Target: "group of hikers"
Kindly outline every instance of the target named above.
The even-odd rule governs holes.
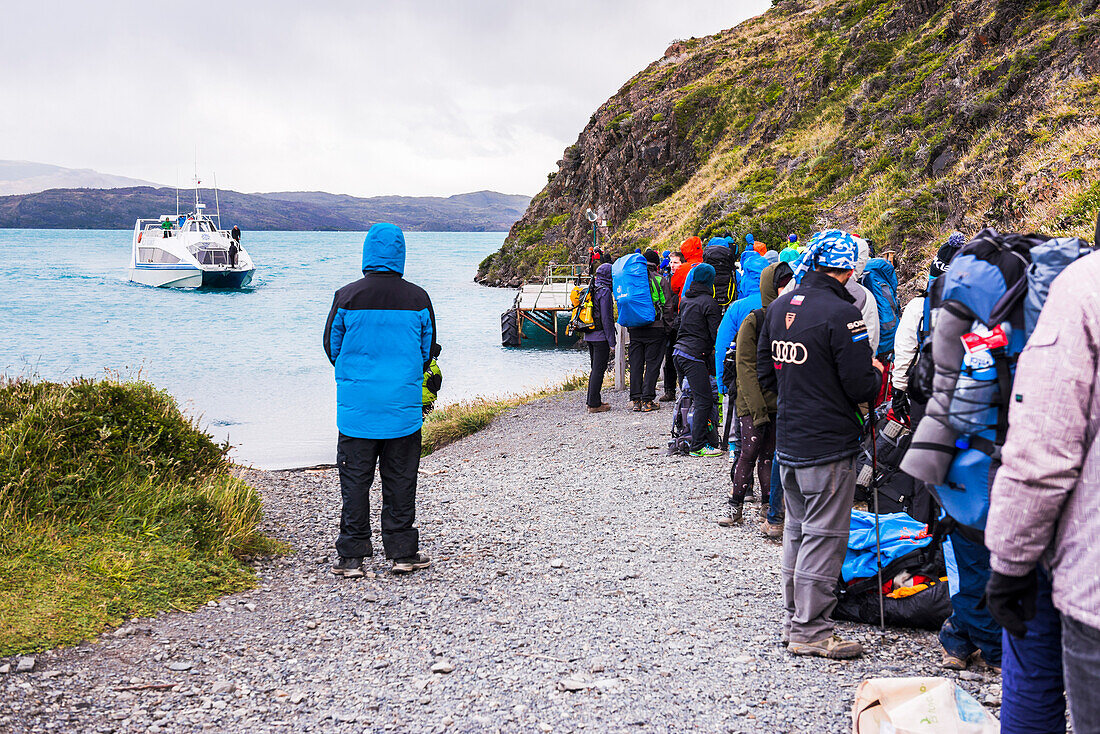
[[[648,412],[675,401],[670,453],[705,458],[731,454],[729,513],[717,521],[722,527],[741,524],[755,477],[762,534],[782,541],[784,644],[791,654],[847,659],[862,655],[861,644],[835,635],[833,621],[853,557],[857,525],[869,516],[856,508],[857,485],[871,510],[879,492],[891,492],[888,503],[921,539],[921,552],[893,559],[879,546],[869,567],[882,571],[872,592],[909,605],[901,624],[930,626],[912,616],[924,613],[938,625],[943,669],[982,667],[1003,674],[1002,732],[1065,732],[1066,695],[1076,731],[1100,732],[1100,704],[1084,692],[1100,684],[1100,550],[1090,541],[1100,525],[1100,466],[1098,369],[1100,302],[1086,287],[1100,263],[1094,244],[1075,238],[1000,234],[988,228],[971,238],[954,231],[941,246],[918,285],[920,293],[901,308],[892,254],[875,258],[872,243],[842,230],[818,231],[802,247],[793,233],[782,250],[768,249],[752,237],[688,238],[676,252],[636,251],[613,260],[597,249],[591,253],[594,278],[577,300],[590,299],[595,319],[574,318],[592,355],[586,409],[595,414],[612,409],[601,397],[604,374],[622,325],[627,335],[631,409]],[[938,593],[945,599],[939,618],[931,607]],[[656,400],[658,373],[664,369],[663,395]],[[870,515],[876,531],[884,515]]]
[[[741,524],[754,482],[765,536],[782,539],[782,643],[791,654],[850,660],[863,654],[862,645],[834,633],[838,603],[858,586],[876,598],[880,615],[929,605],[949,588],[950,604],[937,620],[944,669],[987,668],[1002,674],[1002,732],[1065,732],[1067,702],[1075,732],[1100,732],[1100,700],[1089,695],[1100,683],[1100,547],[1091,541],[1100,528],[1100,299],[1089,286],[1100,274],[1100,256],[1082,239],[1000,234],[989,228],[969,238],[956,231],[939,249],[917,296],[901,309],[893,263],[874,255],[871,243],[842,230],[817,231],[802,247],[794,234],[780,252],[752,240],[688,238],[676,252],[636,251],[615,259],[593,249],[591,282],[576,291],[571,327],[582,332],[592,361],[586,403],[591,414],[611,410],[601,397],[603,379],[623,326],[628,337],[631,409],[647,413],[674,402],[670,453],[702,458],[734,455],[725,527]],[[400,228],[378,223],[364,239],[362,277],[336,292],[323,340],[337,377],[338,467],[343,504],[333,573],[348,578],[364,576],[363,559],[372,555],[369,494],[377,464],[382,478],[381,538],[395,574],[428,568],[414,523],[422,419],[439,388],[434,311],[426,292],[402,278],[406,250]],[[871,563],[853,557],[857,523],[874,523]],[[922,551],[885,557],[889,523],[901,524],[895,540]],[[868,491],[868,513],[855,509],[857,486]],[[879,500],[899,512],[878,514]],[[903,492],[890,494],[896,481],[908,482]],[[861,565],[864,577],[844,585]]]

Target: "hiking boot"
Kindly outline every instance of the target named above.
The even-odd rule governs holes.
[[[707,445],[699,449],[689,452],[691,456],[697,457],[710,458],[721,456],[723,452],[713,447]]]
[[[971,659],[977,667],[983,667],[999,675],[1001,674],[1001,667],[996,665],[991,664],[985,661],[983,654],[979,651],[971,655]]]
[[[608,404],[604,403],[597,407],[591,407],[591,406],[587,409],[589,413],[600,413],[609,411],[612,407]]]
[[[947,670],[962,671],[967,669],[967,661],[952,654],[944,651],[943,655],[939,664],[940,668]]]
[[[337,562],[330,568],[333,574],[347,578],[359,578],[364,576],[363,565],[363,557],[348,558],[340,557]]]
[[[717,524],[722,527],[730,527],[741,523],[743,519],[743,504],[730,504],[730,515],[721,519],[719,519]]]
[[[784,525],[782,521],[776,524],[771,524],[766,518],[759,527],[762,533],[767,537],[771,539],[778,539],[782,538],[784,527]]]
[[[657,403],[652,401],[647,401],[642,404],[641,408],[641,412],[650,412],[659,410],[661,406]]]
[[[632,401],[632,412],[641,412],[643,403],[639,400]]]
[[[820,640],[812,642],[801,642],[789,641],[787,650],[794,655],[814,656],[840,660],[857,658],[863,655],[863,647],[859,642],[842,640],[837,634],[833,634]]]
[[[758,508],[758,518],[764,520],[765,520],[769,511],[769,505],[767,499],[761,501],[761,503]]]
[[[659,399],[660,402],[675,402],[676,398],[675,393],[665,392]]]
[[[395,574],[404,574],[428,568],[431,564],[430,558],[426,555],[419,553],[413,556],[393,560],[392,572]]]

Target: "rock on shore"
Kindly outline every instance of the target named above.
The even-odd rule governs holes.
[[[717,527],[729,481],[726,460],[665,457],[670,410],[647,414],[628,412],[625,394],[606,393],[615,410],[594,416],[583,411],[583,393],[573,392],[516,408],[482,431],[423,460],[418,506],[422,547],[435,561],[429,571],[395,578],[381,555],[367,561],[367,579],[338,580],[329,573],[340,493],[335,471],[253,473],[248,478],[264,492],[267,532],[293,545],[294,554],[258,565],[260,587],[196,610],[136,621],[94,643],[38,655],[33,672],[0,674],[0,730],[25,731],[496,731],[847,731],[854,686],[865,677],[881,675],[937,675],[935,635],[842,624],[842,633],[863,640],[870,653],[860,661],[845,663],[791,657],[780,645],[779,546],[764,539],[752,523],[731,530]],[[984,700],[1000,699],[999,679],[970,674],[959,682]]]

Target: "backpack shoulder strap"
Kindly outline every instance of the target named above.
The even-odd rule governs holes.
[[[651,298],[654,304],[660,307],[664,307],[666,302],[662,286],[662,280],[660,275],[650,273],[648,279]]]

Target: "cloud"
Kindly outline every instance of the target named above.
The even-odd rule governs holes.
[[[656,0],[545,3],[414,0],[407,2],[195,2],[177,5],[142,2],[82,3],[23,3],[8,9],[0,35],[0,97],[12,103],[0,107],[0,158],[36,160],[169,183],[189,178],[197,151],[200,170],[217,172],[220,186],[250,191],[317,189],[359,194],[445,194],[485,188],[533,194],[597,107],[631,76],[660,55],[671,39],[715,33],[767,8],[768,0],[686,0],[673,4]]]

